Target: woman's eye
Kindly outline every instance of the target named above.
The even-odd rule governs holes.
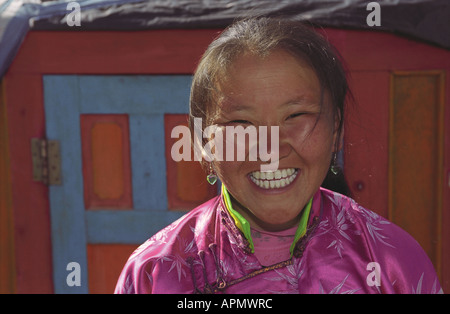
[[[297,117],[306,114],[302,112],[298,112],[300,113],[296,113],[289,115],[287,119],[289,119]]]
[[[250,124],[250,122],[246,120],[233,120],[228,123],[241,124]]]

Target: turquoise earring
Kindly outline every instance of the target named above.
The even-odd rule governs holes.
[[[207,180],[210,185],[214,185],[215,184],[217,180],[217,176],[213,168],[211,162],[209,165],[209,174],[207,176]]]
[[[339,165],[338,165],[336,160],[337,158],[337,153],[335,153],[337,152],[333,153],[333,160],[331,165],[330,170],[334,175],[337,175],[338,174],[340,170]]]

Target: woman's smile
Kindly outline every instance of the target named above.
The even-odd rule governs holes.
[[[267,190],[281,190],[291,185],[299,174],[299,168],[286,168],[273,171],[269,171],[265,172],[257,171],[251,172],[248,176],[251,181],[258,187]]]

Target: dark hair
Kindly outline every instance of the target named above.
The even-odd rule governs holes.
[[[265,57],[275,50],[280,49],[290,53],[296,58],[306,61],[316,73],[321,86],[323,100],[324,92],[328,93],[333,107],[335,116],[339,118],[338,135],[338,143],[342,132],[346,96],[348,92],[348,86],[345,72],[338,53],[330,43],[311,27],[307,26],[302,22],[278,18],[258,17],[238,21],[227,28],[211,43],[202,57],[193,78],[190,100],[190,111],[189,124],[193,132],[193,119],[200,117],[203,122],[203,128],[212,123],[215,105],[219,100],[218,86],[226,77],[228,68],[242,53],[250,53],[256,56]]]

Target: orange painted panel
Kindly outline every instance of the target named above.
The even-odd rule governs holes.
[[[188,123],[188,114],[165,114],[165,134],[166,152],[167,192],[169,209],[184,210],[192,209],[206,201],[217,195],[217,185],[212,186],[207,183],[206,178],[206,174],[198,161],[193,161],[193,151],[191,154],[191,161],[182,161],[176,162],[172,159],[171,152],[172,145],[180,139],[178,138],[171,138],[171,134],[172,130],[175,126],[182,125],[187,127]]]
[[[83,154],[84,196],[86,209],[114,208],[121,209],[132,209],[131,168],[130,170],[128,116],[126,115],[109,115],[81,115],[81,127]]]
[[[120,199],[124,193],[124,180],[123,147],[122,129],[118,124],[111,122],[99,122],[94,124],[91,130],[91,138],[93,182],[93,193],[100,199]]]
[[[354,100],[349,102],[346,115],[344,141],[344,170],[353,198],[360,204],[384,217],[388,217],[387,169],[388,165],[389,99],[389,71],[372,72],[363,71],[351,73],[351,84]]]
[[[209,190],[205,185],[206,179],[206,175],[201,168],[198,162],[181,161],[176,163],[176,171],[177,177],[176,181],[177,189],[177,198],[189,202],[195,202],[210,199]]]
[[[422,246],[434,264],[438,273],[440,272],[442,203],[443,145],[443,104],[443,72],[405,72],[407,73],[393,73],[391,80],[390,134],[389,187],[389,207],[390,219],[410,233]]]
[[[139,245],[117,244],[88,244],[87,247],[88,269],[88,275],[89,293],[94,294],[109,293],[113,293],[120,274],[127,260],[132,253]]]

